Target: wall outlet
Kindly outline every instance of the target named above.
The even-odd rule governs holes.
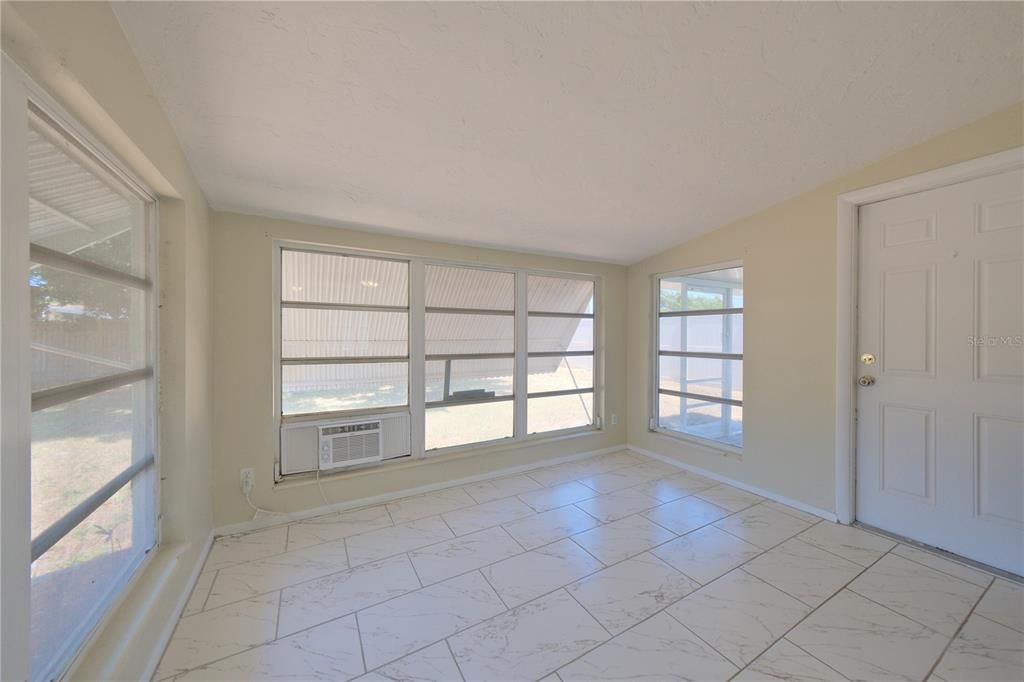
[[[613,426],[618,424],[618,419],[617,414],[613,413],[610,418],[610,422]]]
[[[255,483],[255,472],[253,468],[245,468],[240,470],[240,486],[244,495],[248,496],[253,490]]]

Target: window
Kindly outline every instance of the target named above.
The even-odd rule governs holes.
[[[667,275],[657,278],[658,296],[656,339],[657,359],[654,381],[657,388],[653,423],[657,428],[741,448],[743,415],[742,388],[743,360],[743,267],[731,267],[693,274]]]
[[[514,432],[515,273],[473,268],[425,265],[425,348],[426,358],[425,449],[429,450],[512,437]]]
[[[305,422],[316,416],[345,416],[353,412],[408,411],[412,420],[412,434],[423,434],[412,444],[413,454],[555,431],[592,428],[596,425],[595,279],[415,259],[389,259],[367,254],[280,244],[280,403],[282,423]]]
[[[529,434],[584,426],[594,423],[594,281],[586,279],[570,279],[545,276],[529,276],[528,281],[528,402],[527,425]]]
[[[408,404],[409,378],[408,262],[297,250],[283,250],[281,256],[281,408],[284,415],[324,413],[404,406]]]
[[[151,199],[133,188],[88,148],[33,105],[27,132],[28,217],[31,263],[28,278],[31,339],[31,629],[33,678],[48,679],[58,676],[156,541],[153,322],[150,225],[154,207]]]

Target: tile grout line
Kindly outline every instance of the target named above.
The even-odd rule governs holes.
[[[211,580],[210,585],[206,592],[206,595],[204,596],[202,605],[197,613],[201,613],[206,611],[206,607],[220,571],[220,569],[215,569],[213,579]],[[188,614],[191,615],[197,615],[195,614]]]
[[[506,613],[512,609],[508,604],[504,598],[487,577],[482,569],[477,569],[486,584],[488,585],[498,598],[505,608],[505,610],[501,613]],[[520,554],[515,556],[521,556]]]
[[[935,634],[945,637],[950,636],[935,629],[935,627],[925,624],[905,614],[901,613],[893,608],[872,598],[865,595],[850,587],[845,587],[848,591],[894,614],[904,618],[918,625]]]
[[[737,675],[748,667],[752,663],[759,659],[764,653],[782,639],[786,639],[803,650],[803,648],[788,639],[788,635],[799,626],[845,590],[847,586],[872,567],[888,554],[892,548],[879,556],[855,576],[854,576],[840,587],[829,597],[816,607],[812,609],[789,628],[781,635],[773,641],[764,649],[760,652],[748,663],[739,670],[736,674]],[[813,658],[832,670],[832,667],[810,652],[805,652]],[[769,585],[771,584],[756,576],[752,576]],[[737,568],[741,568],[746,562]],[[776,587],[775,589],[780,589]]]
[[[973,612],[969,615],[975,616],[1001,627],[1007,629],[1024,636],[1024,631],[1018,629],[997,621],[990,617],[980,613]]]
[[[363,671],[362,675],[368,673],[365,652],[358,616],[358,612],[354,612],[353,615],[357,633],[357,636],[362,664]]]
[[[277,606],[275,618],[275,625],[274,638],[270,641],[276,641],[280,638],[279,634],[280,630],[280,621],[281,607],[283,599],[283,588],[277,592]]]
[[[932,676],[952,645],[960,635],[963,629],[974,613],[978,606],[988,593],[994,583],[994,580],[982,593],[947,643],[939,655],[932,664],[927,673],[923,679],[927,680]]]
[[[458,659],[455,655],[448,638],[446,638],[443,640],[450,654],[462,681],[463,682],[467,682],[464,674],[459,663]]]
[[[718,655],[725,661],[737,669],[730,679],[739,673],[743,668],[735,663],[731,658],[726,655],[671,613],[665,610],[665,614],[698,640],[702,642]]]
[[[808,651],[785,636],[784,636],[777,641],[785,641],[802,652],[809,657],[825,666],[836,673],[843,680],[848,680],[850,679],[831,666],[815,656]],[[755,659],[743,669],[745,670],[755,663],[759,659]]]
[[[728,529],[717,525],[719,522],[723,521],[732,516],[715,521],[711,524],[717,529],[753,546],[761,549],[761,545],[755,543],[748,539],[744,538],[737,534],[732,532]],[[776,543],[766,549],[763,549],[762,553],[769,551],[794,538],[798,537],[802,533],[818,524],[811,524],[804,528]],[[737,512],[733,516],[744,512]]]
[[[412,569],[415,576],[420,586],[419,590],[425,587],[421,577],[420,577],[413,561],[408,551],[402,555],[406,560]]]

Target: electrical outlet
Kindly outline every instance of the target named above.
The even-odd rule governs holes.
[[[618,424],[618,419],[617,414],[613,413],[610,418],[610,422],[613,426]]]
[[[255,472],[253,468],[245,468],[240,470],[240,486],[244,495],[248,496],[253,490],[255,482]]]

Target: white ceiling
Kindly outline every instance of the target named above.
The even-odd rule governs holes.
[[[1022,100],[1022,3],[689,4],[209,3],[113,3],[120,21],[185,148],[187,156],[213,207],[336,223],[430,238],[631,263],[843,174],[882,156]]]

